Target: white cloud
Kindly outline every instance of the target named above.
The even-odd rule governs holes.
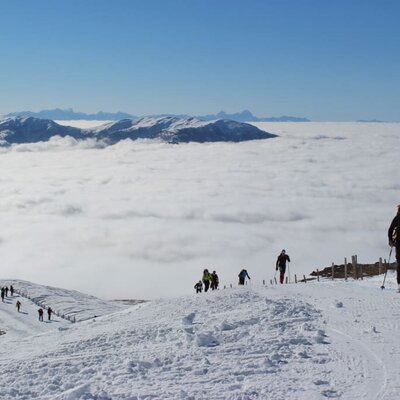
[[[258,283],[273,276],[276,256],[284,247],[292,257],[291,272],[300,275],[358,253],[360,261],[374,261],[380,256],[387,257],[386,230],[400,200],[398,189],[400,174],[397,168],[400,124],[312,123],[266,123],[257,125],[282,136],[276,139],[240,143],[188,144],[175,145],[145,141],[125,141],[99,150],[97,143],[82,142],[69,138],[54,138],[46,143],[12,146],[0,154],[0,198],[2,278],[20,278],[63,287],[70,287],[105,297],[148,298],[190,292],[205,266],[219,271],[222,285],[236,282],[239,269],[246,265],[252,278]]]

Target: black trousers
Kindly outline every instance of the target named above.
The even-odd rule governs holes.
[[[397,282],[400,286],[400,243],[399,243],[397,244],[396,245],[396,253],[397,271]]]
[[[210,282],[211,281],[203,281],[204,285],[204,291],[207,292],[209,288]]]

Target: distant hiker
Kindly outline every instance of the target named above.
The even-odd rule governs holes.
[[[43,321],[43,310],[44,309],[40,308],[38,310],[39,317],[39,321]]]
[[[50,307],[49,306],[47,310],[48,318],[49,322],[51,320],[51,316],[53,312],[52,308]]]
[[[290,259],[285,250],[283,249],[279,255],[276,262],[276,270],[277,272],[279,267],[280,275],[280,283],[283,284],[284,282],[284,277],[286,269],[286,263],[287,261],[290,262]]]
[[[19,312],[20,312],[21,302],[18,300],[16,303],[16,307],[18,311]]]
[[[5,288],[5,296],[8,297],[8,292],[9,290],[7,286]]]
[[[196,293],[201,293],[203,288],[203,284],[201,280],[195,284],[194,288],[196,291]]]
[[[1,291],[1,296],[2,302],[4,302],[5,292],[5,290],[2,286]]]
[[[239,276],[239,285],[244,285],[245,283],[246,276],[249,280],[251,279],[249,275],[248,274],[246,269],[241,269],[243,270],[239,273],[238,278]]]
[[[395,247],[396,252],[397,270],[397,282],[399,286],[399,292],[400,290],[400,203],[397,207],[397,213],[392,222],[390,226],[388,231],[389,245],[391,247]]]
[[[217,271],[213,271],[213,273],[211,275],[211,288],[212,290],[216,290],[218,288],[219,282],[219,278],[216,272]]]
[[[14,290],[13,285],[10,285],[10,290],[11,298],[13,296],[14,292]]]
[[[203,274],[202,281],[204,284],[204,291],[207,292],[209,288],[211,280],[211,275],[208,270],[209,269],[204,269]]]

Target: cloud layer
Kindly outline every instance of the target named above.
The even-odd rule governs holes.
[[[218,270],[222,284],[236,284],[238,271],[245,265],[254,281],[260,283],[273,277],[276,255],[285,247],[292,259],[291,272],[300,275],[358,253],[360,261],[374,261],[380,256],[387,257],[386,230],[400,200],[399,187],[398,152],[400,137],[400,124],[320,123],[256,123],[260,127],[281,136],[273,140],[231,143],[169,145],[164,143],[127,140],[104,149],[95,142],[80,142],[66,138],[55,138],[48,142],[15,146],[0,153],[0,213],[2,224],[0,232],[0,253],[2,257],[2,277],[23,279],[76,289],[107,298],[151,298],[190,292],[204,267]]]

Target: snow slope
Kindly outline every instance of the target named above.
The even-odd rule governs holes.
[[[3,399],[187,399],[243,399],[305,400],[335,398],[348,400],[357,399],[395,399],[399,389],[400,350],[398,346],[400,296],[391,289],[393,277],[389,275],[388,290],[380,291],[381,277],[366,281],[326,282],[276,286],[248,286],[146,303],[107,316],[69,325],[68,329],[57,330],[16,340],[6,339],[7,334],[0,337],[6,346],[0,346],[0,385]]]

